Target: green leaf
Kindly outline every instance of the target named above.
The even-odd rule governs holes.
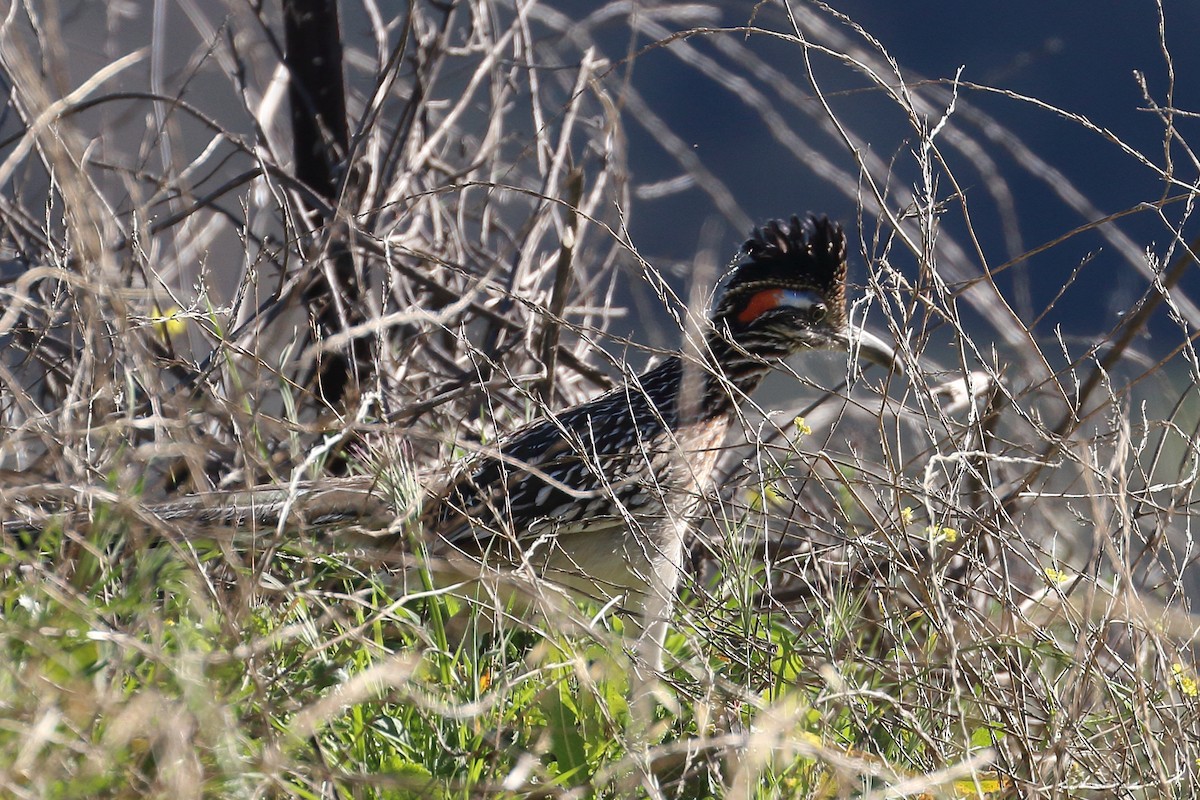
[[[547,730],[550,736],[550,751],[556,762],[560,781],[566,783],[569,778],[571,785],[578,785],[589,775],[585,741],[581,731],[582,725],[567,681],[559,681],[557,692],[547,692],[541,704],[547,720]]]

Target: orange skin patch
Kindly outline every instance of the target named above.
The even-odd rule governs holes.
[[[759,291],[752,296],[746,306],[737,316],[738,321],[743,324],[749,324],[764,313],[780,306],[784,298],[784,290],[778,289]]]

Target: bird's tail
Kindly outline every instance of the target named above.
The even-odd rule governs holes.
[[[52,527],[72,536],[90,535],[101,515],[118,530],[138,530],[150,538],[182,542],[206,540],[238,542],[275,540],[280,541],[299,535],[333,536],[350,544],[360,543],[383,549],[400,536],[415,512],[402,501],[398,506],[396,492],[378,479],[354,477],[276,486],[258,487],[242,491],[201,493],[165,504],[149,504],[107,491],[92,491],[73,497],[12,497],[8,498],[3,530],[6,539],[33,538]],[[53,507],[68,510],[46,511]]]

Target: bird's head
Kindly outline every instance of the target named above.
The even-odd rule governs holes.
[[[803,221],[795,215],[788,221],[774,220],[763,225],[742,245],[740,257],[720,285],[712,314],[713,322],[747,353],[761,357],[785,357],[805,349],[858,349],[863,356],[878,363],[892,364],[894,356],[883,342],[866,333],[853,331],[848,326],[845,295],[847,266],[845,235],[840,225],[823,216],[808,215]]]
[[[725,327],[734,341],[751,354],[781,356],[806,348],[829,348],[843,346],[846,323],[845,294],[846,262],[846,241],[841,226],[827,218],[811,216],[802,221],[794,215],[789,222],[774,220],[757,229],[743,245],[740,258],[727,275],[719,290],[712,317],[718,328]]]

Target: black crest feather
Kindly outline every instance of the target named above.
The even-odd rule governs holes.
[[[822,296],[836,316],[844,315],[844,297],[847,245],[841,225],[825,216],[818,216],[810,213],[803,218],[794,215],[788,220],[771,220],[753,231],[751,236],[742,246],[739,259],[726,276],[715,311],[718,316],[742,295],[768,285],[814,291]]]
[[[755,272],[746,268],[754,265],[771,268],[772,275],[780,268],[793,272],[799,277],[808,279],[815,288],[829,286],[845,278],[846,240],[841,225],[827,217],[809,214],[802,220],[794,214],[789,221],[773,220],[756,229],[742,247],[743,258],[736,271]]]

